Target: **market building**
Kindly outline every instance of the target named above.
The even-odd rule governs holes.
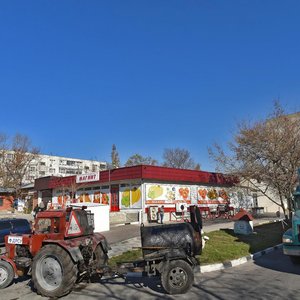
[[[243,188],[238,189],[234,184],[238,181],[218,173],[144,165],[127,167],[65,177],[56,177],[52,176],[35,179],[35,189],[38,193],[38,201],[44,201],[46,205],[56,208],[76,203],[95,203],[101,205],[108,205],[110,209],[110,223],[126,223],[151,221],[156,219],[156,213],[159,206],[164,205],[165,215],[165,220],[176,220],[183,211],[187,211],[188,205],[198,205],[203,212],[213,212],[221,204],[229,203],[231,207],[236,208],[242,207],[248,209],[253,206],[253,196],[251,191]]]

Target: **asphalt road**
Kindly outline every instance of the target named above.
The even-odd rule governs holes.
[[[277,250],[273,252],[262,256],[254,261],[250,261],[242,265],[224,270],[201,274],[196,274],[195,279],[195,283],[189,292],[183,295],[166,295],[160,285],[160,281],[153,278],[139,278],[129,277],[125,280],[121,278],[114,279],[110,278],[98,282],[90,283],[79,283],[70,294],[62,298],[63,300],[104,299],[128,299],[132,300],[137,299],[209,299],[268,299],[300,299],[299,290],[300,266],[294,266],[287,257],[282,254],[282,250]],[[1,299],[11,300],[24,299],[36,300],[45,298],[38,296],[32,289],[30,278],[14,284],[7,288],[1,291]]]

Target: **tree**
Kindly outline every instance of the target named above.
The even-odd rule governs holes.
[[[37,158],[39,151],[37,148],[32,146],[30,140],[26,135],[16,134],[12,139],[11,145],[8,143],[8,139],[5,135],[1,135],[0,152],[0,169],[1,179],[0,177],[1,185],[5,188],[14,188],[16,192],[16,197],[20,196],[20,189],[22,185],[27,171],[30,164],[33,160]]]
[[[119,168],[120,166],[120,162],[119,155],[117,151],[116,146],[115,144],[112,145],[111,160],[111,167],[114,168]]]
[[[128,158],[128,159],[126,163],[125,164],[126,167],[131,166],[139,165],[143,164],[148,165],[157,165],[157,161],[149,156],[147,157],[143,157],[143,156],[139,154],[135,154]]]
[[[5,134],[0,133],[0,183],[4,188],[4,180],[6,172],[5,170],[5,166],[4,162],[5,152],[7,148],[6,142],[7,144],[7,138]]]
[[[292,207],[291,202],[293,193],[297,180],[297,170],[300,166],[300,114],[287,115],[278,101],[275,102],[273,111],[268,119],[250,124],[245,122],[238,124],[237,131],[233,137],[233,141],[228,143],[228,154],[220,145],[216,144],[209,148],[209,155],[217,164],[219,170],[239,177],[249,183],[252,187],[277,205],[281,207],[286,217],[291,211]],[[289,208],[286,210],[285,202]]]
[[[163,166],[175,168],[184,169],[195,169],[195,167],[200,168],[199,164],[196,165],[193,159],[191,158],[190,153],[188,150],[178,148],[172,149],[168,148],[164,150],[163,156],[164,162],[163,161]]]

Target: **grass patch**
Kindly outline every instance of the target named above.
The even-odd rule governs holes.
[[[241,235],[235,234],[233,230],[228,229],[215,231],[208,233],[204,233],[211,239],[206,244],[204,249],[202,255],[197,257],[203,265],[206,264],[220,263],[246,256],[281,243],[282,235],[286,229],[283,229],[281,222],[258,225],[254,227],[254,233],[250,235]],[[109,259],[109,266],[115,266],[119,263],[129,262],[142,259],[142,251],[139,249],[125,252],[121,255]]]
[[[129,262],[138,260],[142,259],[142,253],[141,249],[137,249],[139,250],[133,250],[127,251],[121,254],[122,255],[115,256],[109,259],[109,266],[113,267],[118,265],[116,264],[120,263]]]
[[[254,253],[276,245],[281,243],[282,235],[284,231],[280,222],[258,225],[254,227],[254,233],[250,235],[241,235],[235,234],[233,230],[228,229],[224,230],[215,231],[205,234],[211,239],[206,244],[204,249],[202,255],[198,257],[202,264],[208,264],[224,262]]]

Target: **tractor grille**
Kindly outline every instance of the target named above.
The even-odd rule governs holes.
[[[91,213],[91,211],[87,211],[87,218],[89,227],[92,227],[94,230],[94,215],[95,214]]]

